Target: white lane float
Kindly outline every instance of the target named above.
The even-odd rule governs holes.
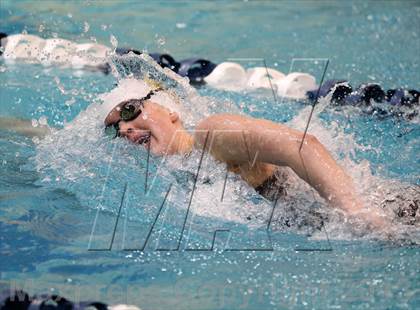
[[[56,66],[72,67],[76,69],[91,68],[103,68],[107,63],[107,56],[113,51],[108,47],[100,44],[90,43],[79,44],[62,38],[57,38],[43,39],[37,36],[25,34],[19,34],[6,36],[2,41],[2,46],[4,46],[4,51],[3,56],[6,62],[14,62],[17,60],[32,63],[39,63],[47,66],[58,65]]]
[[[51,39],[46,39],[44,47],[40,54],[40,62],[45,65],[69,65],[77,46],[77,44],[71,41],[59,38],[53,38]]]
[[[281,72],[274,69],[262,67],[255,67],[247,70],[247,78],[246,87],[247,89],[270,88],[274,85],[274,81],[283,79],[287,76]]]
[[[92,43],[86,43],[84,44],[78,44],[76,47],[76,51],[71,61],[73,67],[78,69],[82,69],[85,67],[102,67],[106,65],[106,58],[112,53],[112,49],[106,46],[100,44]]]
[[[7,39],[3,55],[4,59],[9,62],[13,62],[17,60],[24,60],[30,62],[39,62],[40,56],[45,45],[45,40],[36,36],[30,35],[19,34],[17,35],[8,36]],[[2,43],[3,44],[3,38]]]
[[[256,67],[245,70],[240,64],[231,62],[223,62],[216,67],[204,80],[206,83],[215,88],[224,90],[237,91],[264,89],[272,89],[276,92],[278,96],[296,99],[301,99],[306,98],[306,92],[317,88],[316,79],[311,75],[307,73],[293,72],[286,75],[281,72],[271,68],[260,67]]]
[[[283,97],[295,99],[302,99],[306,98],[306,93],[311,90],[317,89],[316,79],[311,75],[306,73],[294,72],[290,73],[282,79],[278,79],[274,80],[274,84],[276,88],[278,96]]]
[[[247,73],[245,69],[240,65],[236,63],[232,62],[224,62],[216,66],[216,67],[209,75],[204,78],[204,81],[209,85],[215,88],[224,90],[233,91],[240,91],[244,89],[244,86],[247,82]]]

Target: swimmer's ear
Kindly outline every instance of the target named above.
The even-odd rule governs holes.
[[[179,119],[179,117],[178,113],[174,112],[170,112],[169,117],[170,115],[171,122],[174,123]]]

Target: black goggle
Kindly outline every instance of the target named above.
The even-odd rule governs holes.
[[[121,121],[126,121],[124,122],[130,121],[135,119],[142,113],[142,109],[144,104],[144,101],[148,100],[155,94],[159,91],[163,90],[162,88],[158,88],[150,91],[147,95],[142,98],[138,99],[134,99],[128,100],[125,104],[121,106],[120,111],[120,119],[116,123],[106,126],[105,131],[106,135],[111,136],[114,138],[120,136],[120,132],[119,123]]]

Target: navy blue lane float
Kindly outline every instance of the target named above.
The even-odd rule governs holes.
[[[379,103],[382,102],[387,102],[394,106],[407,106],[411,107],[419,103],[420,92],[413,89],[405,90],[401,88],[395,89],[390,89],[385,92],[379,84],[375,84],[373,83],[360,85],[357,89],[353,89],[347,80],[329,80],[321,85],[319,96],[324,97],[331,93],[331,102],[336,105],[366,105],[370,104],[372,100]],[[306,92],[309,100],[314,101],[316,98],[317,90]]]
[[[168,54],[151,53],[149,54],[162,68],[168,68],[183,77],[188,77],[191,84],[196,85],[204,83],[204,78],[210,74],[216,67],[217,65],[205,59],[197,58],[191,58],[183,60],[179,62],[175,61],[173,57]],[[143,53],[135,49],[127,48],[117,48],[116,51],[117,54],[122,55],[127,54],[131,52],[138,55]]]

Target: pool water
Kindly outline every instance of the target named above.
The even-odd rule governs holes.
[[[177,157],[161,162],[160,158],[151,157],[147,179],[150,192],[145,194],[147,153],[123,141],[111,140],[102,134],[100,97],[114,89],[118,79],[113,75],[28,64],[7,65],[0,59],[0,115],[31,120],[34,125],[45,123],[56,129],[44,139],[27,137],[0,129],[0,288],[18,287],[33,293],[55,292],[74,300],[99,300],[112,304],[133,304],[145,309],[229,309],[384,308],[395,309],[418,308],[419,258],[420,231],[418,226],[395,224],[394,238],[390,242],[382,234],[369,231],[359,222],[345,224],[340,213],[327,209],[302,182],[291,190],[292,200],[274,207],[232,175],[228,176],[224,202],[219,202],[226,174],[223,166],[206,157],[189,213],[188,206],[193,180],[200,154],[193,154],[188,161]],[[283,72],[296,71],[310,72],[320,80],[324,58],[331,59],[326,78],[347,78],[354,85],[364,82],[378,82],[386,88],[399,87],[420,88],[420,54],[420,4],[414,1],[324,1],[205,2],[142,2],[42,1],[1,1],[0,6],[0,31],[11,33],[27,32],[46,38],[56,36],[78,42],[96,42],[110,46],[115,37],[119,46],[171,53],[176,59],[198,56],[218,62],[234,59],[246,67],[263,65],[257,58],[265,59],[267,65]],[[321,100],[309,128],[352,175],[363,198],[375,206],[388,192],[403,192],[406,186],[419,185],[419,120],[368,115],[353,107],[333,108]],[[277,100],[268,93],[237,93],[220,91],[203,86],[196,90],[201,96],[188,101],[190,114],[196,117],[223,111],[241,111],[250,115],[288,124],[295,128],[304,129],[310,109],[304,102]],[[320,230],[310,210],[326,215],[329,219]],[[284,225],[296,211],[299,216],[291,225]]]

